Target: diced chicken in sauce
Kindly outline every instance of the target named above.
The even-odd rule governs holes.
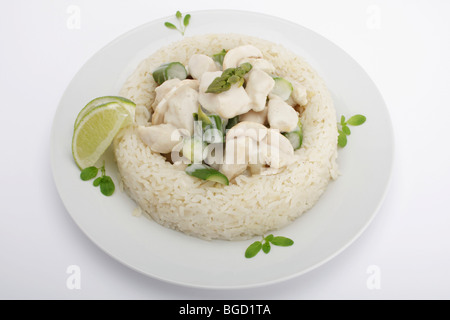
[[[250,106],[253,111],[258,112],[264,110],[268,94],[271,92],[274,86],[275,82],[272,77],[265,72],[260,69],[255,69],[255,68],[250,71],[250,73],[245,90],[248,95],[250,99]]]
[[[216,60],[204,54],[195,54],[189,58],[187,70],[192,79],[174,78],[169,74],[164,75],[168,78],[155,89],[156,95],[152,107],[151,126],[139,126],[137,130],[143,142],[149,146],[152,151],[167,155],[183,139],[178,131],[183,129],[190,144],[183,142],[183,158],[193,162],[194,167],[190,167],[188,162],[187,173],[194,176],[196,171],[201,171],[198,176],[207,180],[211,172],[217,171],[217,175],[224,175],[223,181],[227,183],[241,174],[253,174],[268,175],[277,173],[294,162],[295,156],[292,136],[285,137],[301,129],[298,113],[295,108],[304,108],[308,102],[308,95],[304,86],[273,75],[276,71],[272,63],[264,58],[261,50],[251,45],[243,45],[223,52],[222,72]],[[221,142],[224,136],[224,143],[220,148],[223,160],[218,162],[213,157],[219,152],[213,152],[199,158],[201,163],[196,163],[191,151],[198,140],[201,152],[208,144],[201,138],[207,129],[215,129]],[[178,74],[183,70],[178,63],[166,65],[176,65]],[[195,127],[194,119],[200,121],[200,127]],[[212,181],[220,181],[222,178],[216,176]]]
[[[152,151],[164,154],[166,153],[170,153],[173,149],[180,141],[181,136],[178,133],[178,129],[174,126],[170,124],[160,124],[146,127],[144,126],[140,126],[136,129],[142,141],[152,149]]]
[[[186,129],[192,136],[194,128],[194,121],[192,115],[194,113],[198,110],[198,91],[195,90],[188,86],[184,86],[175,91],[175,92],[169,100],[167,110],[164,116],[164,123],[171,124],[177,128]]]
[[[274,129],[278,129],[283,132],[289,132],[293,130],[297,125],[298,121],[298,117],[297,113],[294,108],[278,97],[273,95],[269,100],[268,105],[268,120],[270,127]]]
[[[220,71],[216,72],[210,72],[204,73],[200,82],[199,93],[199,102],[202,106],[204,108],[211,113],[217,114],[223,118],[228,119],[247,112],[250,110],[250,99],[242,86],[232,85],[230,89],[224,92],[218,94],[212,93],[206,93],[207,89],[211,83],[216,77],[220,77],[221,73]]]
[[[294,151],[292,146],[287,138],[280,134],[278,130],[268,128],[262,125],[252,122],[241,122],[228,131],[226,138],[225,161],[220,170],[231,180],[243,172],[250,166],[253,172],[262,171],[269,173],[267,168],[271,167],[274,174],[281,168],[291,164],[294,160]]]
[[[161,93],[161,97],[158,103],[154,109],[154,112],[152,116],[152,124],[157,125],[155,124],[160,124],[164,122],[164,116],[167,111],[168,107],[169,100],[174,96],[177,91],[184,86],[188,86],[194,90],[198,90],[199,84],[197,80],[190,80],[186,79],[188,80],[183,80],[178,82],[174,81],[169,84]],[[172,81],[171,79],[167,81]]]

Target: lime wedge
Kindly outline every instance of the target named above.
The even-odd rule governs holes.
[[[77,165],[81,169],[94,165],[100,157],[106,150],[112,142],[115,136],[121,128],[131,123],[131,116],[128,110],[120,104],[115,102],[110,102],[94,108],[84,115],[76,127],[74,131],[72,143],[72,154]]]
[[[121,105],[128,110],[131,116],[134,117],[135,107],[136,107],[135,103],[130,100],[123,97],[115,96],[102,96],[104,97],[99,97],[89,102],[79,113],[75,121],[74,127],[76,128],[79,123],[86,114],[88,113],[93,109],[101,105],[112,102],[115,102]]]

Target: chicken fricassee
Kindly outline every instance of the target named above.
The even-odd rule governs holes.
[[[306,89],[300,83],[294,83],[275,75],[276,71],[271,62],[265,59],[259,49],[251,45],[244,45],[213,55],[195,54],[191,56],[186,67],[178,62],[172,62],[161,65],[153,73],[153,78],[158,85],[155,90],[156,96],[151,108],[151,117],[148,125],[138,127],[138,133],[143,142],[153,151],[163,155],[176,166],[185,169],[186,173],[195,177],[228,185],[231,180],[242,174],[252,174],[270,175],[275,174],[294,161],[294,151],[301,147],[303,134],[299,114],[308,102]]]

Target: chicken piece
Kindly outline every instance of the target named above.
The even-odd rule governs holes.
[[[206,55],[202,54],[194,54],[190,59],[188,65],[189,72],[192,77],[199,80],[205,72],[211,72],[218,71],[217,65],[216,64],[212,58]]]
[[[220,166],[220,171],[227,176],[228,179],[231,180],[245,171],[250,163],[258,163],[258,142],[262,140],[267,133],[267,128],[260,124],[246,121],[244,122],[240,122],[227,132],[224,163]]]
[[[249,167],[252,174],[276,174],[281,168],[291,164],[294,160],[294,151],[292,146],[288,139],[275,129],[269,129],[262,125],[257,123],[244,121],[239,123],[227,132],[224,164],[221,166],[220,171],[226,175],[230,180],[242,173]]]
[[[258,146],[257,141],[247,136],[240,136],[227,142],[225,150],[225,159],[224,163],[231,164],[247,164],[251,161],[256,163],[258,154]]]
[[[247,112],[250,110],[249,103],[250,105],[250,100],[244,88],[236,84],[231,86],[229,90],[219,93],[206,93],[207,89],[214,79],[221,76],[222,72],[218,71],[219,72],[205,72],[200,80],[199,93],[199,101],[203,108],[214,114],[217,114],[223,118],[228,119]]]
[[[249,76],[245,90],[247,93],[251,101],[250,103],[250,107],[253,111],[258,112],[262,111],[265,107],[268,94],[271,92],[275,84],[274,79],[265,72],[260,69],[252,69]]]
[[[245,58],[262,58],[263,56],[261,51],[257,48],[251,45],[244,45],[229,50],[225,55],[223,61],[223,70],[230,68],[236,68],[241,60]]]
[[[270,127],[274,129],[278,129],[283,132],[289,132],[293,130],[297,126],[298,122],[298,117],[297,113],[292,106],[288,104],[280,98],[272,94],[268,104],[268,120]]]
[[[249,168],[252,174],[270,175],[277,174],[281,168],[285,167],[293,163],[295,159],[294,156],[294,151],[290,141],[277,130],[275,129],[268,129],[265,139],[260,142],[258,148],[258,163],[250,163]]]
[[[199,86],[198,80],[187,79],[177,82],[168,83],[167,87],[162,89],[160,93],[166,92],[154,109],[154,112],[152,116],[152,124],[155,125],[160,124],[164,122],[164,116],[167,111],[168,107],[168,103],[170,99],[175,93],[179,89],[184,86],[188,86],[194,90],[198,90]],[[165,82],[172,81],[173,80],[168,80],[164,82],[161,86],[163,86]],[[169,88],[170,85],[170,90]]]
[[[226,138],[225,159],[223,164],[221,165],[220,170],[230,180],[234,178],[245,171],[249,165],[249,163],[258,163],[258,142],[264,139],[267,133],[267,128],[261,124],[245,121],[239,123],[227,132]]]
[[[176,91],[171,97],[168,102],[168,107],[166,112],[164,116],[164,123],[171,124],[179,129],[184,129],[188,130],[190,137],[194,131],[194,122],[193,113],[197,112],[198,108],[198,92],[190,87],[188,86],[183,86]]]
[[[162,84],[155,88],[156,97],[153,103],[153,107],[156,107],[161,101],[170,91],[172,89],[178,85],[181,81],[180,79],[175,78],[166,81],[162,83]]]
[[[226,137],[226,141],[227,143],[236,138],[243,137],[248,137],[258,142],[262,140],[266,137],[268,129],[263,125],[258,123],[245,121],[242,121],[234,126],[227,132]]]
[[[231,164],[225,163],[220,166],[220,167],[219,171],[225,175],[230,181],[239,175],[243,173],[247,169],[248,165],[246,164]]]
[[[258,153],[257,150],[257,141],[245,136],[241,136],[235,139],[231,139],[226,145],[225,152],[225,162],[221,165],[220,170],[230,180],[242,173],[246,170],[250,161],[256,161]]]
[[[247,58],[242,59],[238,62],[238,66],[239,66],[244,63],[250,63],[254,69],[260,69],[267,73],[273,73],[275,72],[275,68],[271,62],[265,59],[261,58],[245,57]]]
[[[268,129],[268,133],[264,142],[271,148],[269,156],[264,162],[274,168],[280,168],[288,165],[292,163],[294,159],[294,150],[292,145],[290,141],[276,129]]]
[[[308,102],[308,96],[306,88],[302,85],[298,83],[295,83],[293,86],[293,90],[291,94],[292,99],[293,97],[294,102],[301,106],[305,106]]]
[[[248,112],[239,116],[239,120],[241,121],[245,121],[258,123],[264,125],[267,123],[267,119],[268,109],[266,106],[263,110],[264,111],[256,112],[252,110]]]
[[[181,140],[181,136],[178,131],[176,127],[170,124],[160,124],[158,125],[153,125],[148,127],[140,126],[137,129],[138,134],[144,143],[151,148],[152,151],[160,153],[170,153],[173,149]]]

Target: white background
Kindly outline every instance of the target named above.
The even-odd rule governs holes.
[[[450,299],[450,212],[448,201],[450,194],[450,154],[449,150],[450,94],[450,3],[446,1],[323,1],[245,1],[239,0],[217,1],[131,1],[105,0],[99,1],[55,0],[25,1],[2,2],[0,13],[0,70],[1,112],[0,139],[1,143],[0,170],[0,298],[5,299],[417,299]],[[176,286],[150,278],[129,269],[104,253],[79,230],[59,199],[53,180],[50,164],[50,131],[54,115],[63,92],[79,68],[98,50],[121,34],[149,21],[174,14],[176,10],[187,12],[206,9],[237,9],[254,11],[277,16],[302,25],[324,36],[341,47],[360,63],[376,83],[386,102],[392,119],[395,137],[395,156],[392,180],[386,199],[376,218],[359,239],[342,253],[324,265],[300,277],[263,288],[236,290],[207,290]],[[66,268],[77,264],[81,269],[81,290],[68,290]],[[369,276],[368,268],[373,265],[379,267],[381,284],[379,289],[369,289],[366,283]],[[71,4],[80,8],[80,29],[67,28]]]

